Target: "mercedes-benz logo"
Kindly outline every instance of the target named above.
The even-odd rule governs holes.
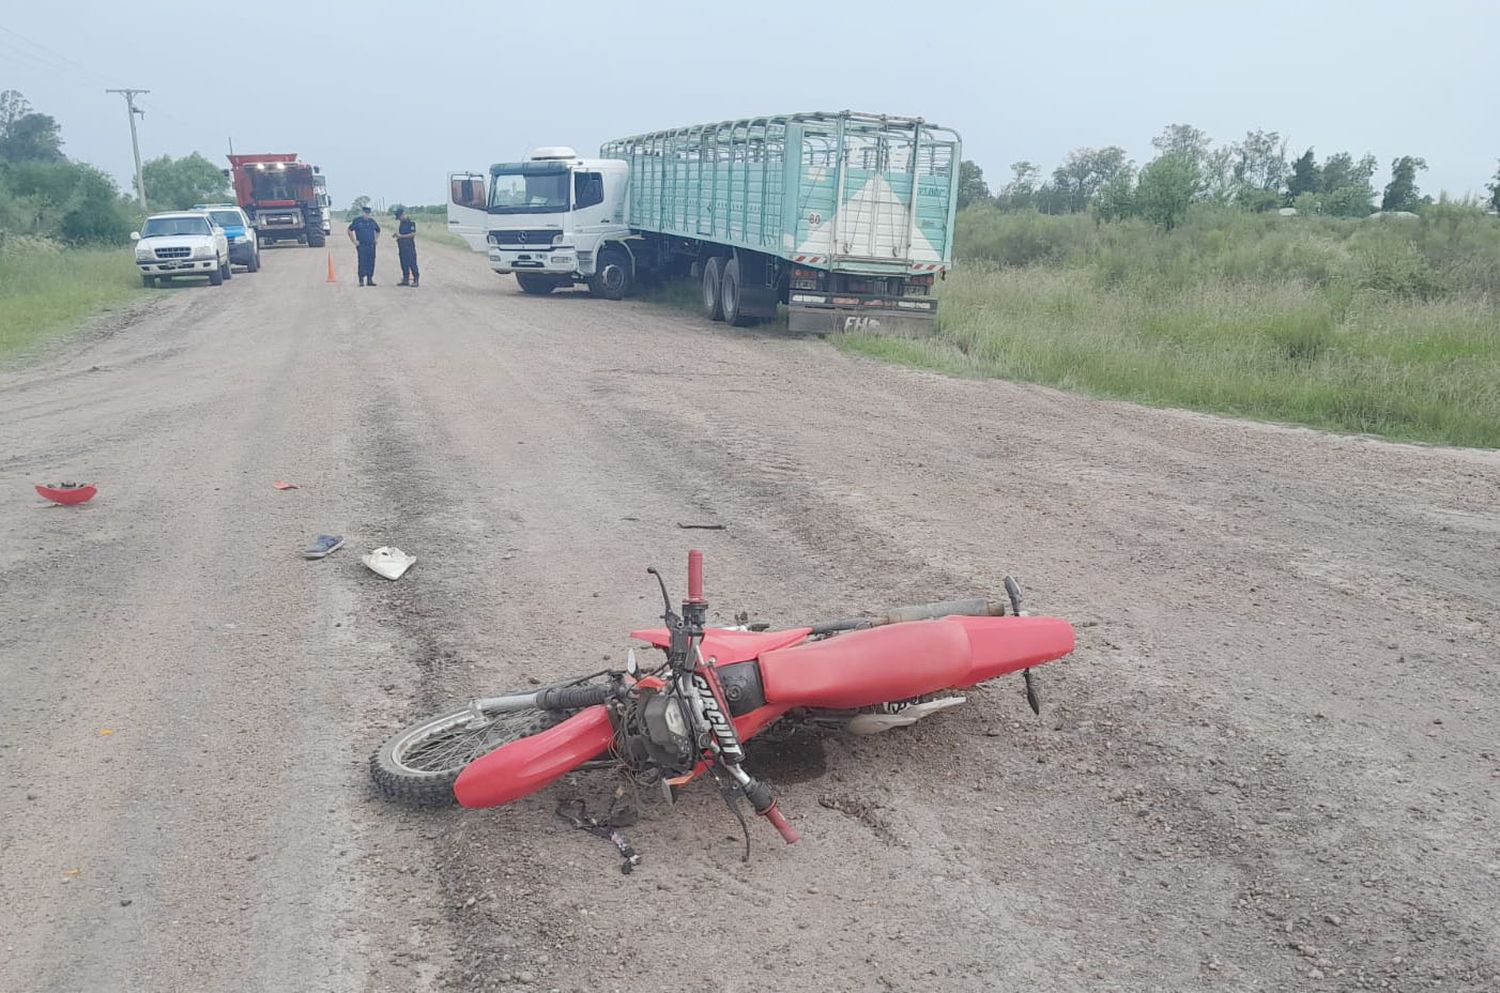
[[[527,240],[527,234],[523,231],[518,233],[517,237],[518,243],[525,244]]]

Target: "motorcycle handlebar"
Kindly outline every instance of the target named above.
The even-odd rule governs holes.
[[[703,571],[703,555],[701,550],[695,549],[689,551],[688,562],[688,590],[687,597],[689,602],[694,604],[705,603]]]
[[[792,827],[779,810],[774,801],[768,810],[761,813],[779,832],[787,844],[796,844],[800,839],[799,833]]]
[[[602,704],[617,696],[619,691],[614,685],[587,685],[583,686],[555,686],[547,687],[537,693],[537,706],[542,709],[553,710],[574,710]]]

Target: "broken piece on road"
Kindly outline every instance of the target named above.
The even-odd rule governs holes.
[[[382,546],[361,557],[362,562],[372,571],[390,580],[397,580],[417,561],[416,557],[408,555],[397,547]]]
[[[273,481],[273,486],[279,490],[291,490],[300,488],[295,484],[289,483],[281,480]]]
[[[97,493],[96,485],[71,482],[62,482],[53,484],[35,484],[35,490],[39,495],[56,504],[67,506],[80,504],[88,501]]]

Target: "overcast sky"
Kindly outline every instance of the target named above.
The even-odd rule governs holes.
[[[568,144],[589,155],[605,140],[648,130],[765,113],[849,109],[922,117],[956,129],[993,186],[1005,181],[1012,161],[1030,158],[1049,172],[1072,147],[1118,144],[1140,164],[1151,156],[1150,138],[1169,122],[1190,123],[1225,141],[1262,127],[1290,138],[1289,154],[1372,151],[1382,163],[1376,185],[1384,185],[1393,156],[1422,155],[1431,169],[1418,180],[1423,192],[1480,192],[1500,157],[1500,58],[1495,51],[1497,0],[1259,0],[1256,4],[1185,0],[954,4],[931,2],[633,2],[503,3],[358,0],[228,3],[77,1],[11,4],[0,24],[0,89],[15,88],[60,122],[68,155],[103,167],[129,188],[130,150],[124,103],[105,87],[148,87],[140,136],[143,157],[199,151],[221,165],[231,137],[238,152],[293,151],[324,167],[336,205],[360,195],[410,203],[441,202],[446,172],[520,158],[538,144]]]

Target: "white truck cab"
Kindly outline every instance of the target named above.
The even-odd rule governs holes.
[[[624,160],[584,159],[568,147],[538,147],[525,162],[494,164],[487,175],[463,171],[450,174],[449,230],[463,237],[473,250],[486,252],[491,270],[501,274],[514,273],[524,292],[546,294],[559,287],[585,282],[594,293],[614,298],[624,295],[633,281],[634,265],[629,244],[631,229],[625,224],[629,166]]]

